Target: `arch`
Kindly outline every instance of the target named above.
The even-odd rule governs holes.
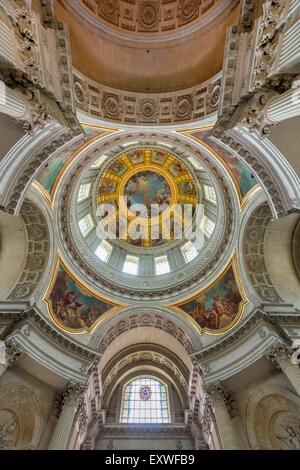
[[[190,340],[186,333],[174,323],[168,319],[156,313],[151,315],[148,313],[133,314],[136,312],[132,312],[132,315],[124,319],[120,319],[104,334],[100,340],[100,349],[103,354],[100,361],[101,368],[104,369],[109,362],[114,357],[125,348],[142,343],[146,345],[153,344],[164,347],[168,344],[168,349],[173,351],[185,366],[188,370],[192,364],[189,355],[192,351]]]
[[[263,197],[259,197],[255,207],[252,206],[246,215],[243,228],[240,236],[242,252],[242,259],[240,258],[240,264],[243,264],[244,271],[247,277],[247,281],[250,285],[258,302],[277,303],[281,303],[282,300],[271,278],[266,264],[265,241],[266,235],[271,222],[272,216],[271,210],[267,201],[262,201]]]
[[[300,398],[285,388],[280,386],[264,386],[253,393],[250,398],[247,405],[245,414],[246,428],[250,445],[254,449],[283,449],[294,448],[295,443],[290,442],[288,436],[288,427],[294,428],[296,422],[300,425]],[[300,433],[297,429],[296,436],[300,444]]]
[[[265,242],[265,262],[270,276],[283,300],[294,305],[298,310],[300,307],[300,301],[299,297],[300,287],[300,280],[297,274],[295,263],[296,259],[293,256],[293,245],[295,241],[296,228],[299,223],[300,217],[296,212],[295,214],[290,214],[280,219],[271,221],[266,233]]]
[[[183,407],[186,405],[189,381],[189,370],[179,357],[170,350],[162,346],[155,344],[150,344],[140,343],[123,349],[118,353],[114,355],[108,363],[102,368],[103,391],[106,396],[105,401],[107,404],[109,402],[116,385],[125,377],[129,375],[134,371],[142,370],[149,371],[155,371],[168,379],[174,386],[177,390],[179,396]]]
[[[16,283],[10,293],[7,300],[18,301],[30,298],[37,287],[43,274],[47,264],[49,252],[49,233],[47,221],[43,213],[37,205],[28,199],[27,198],[22,206],[20,213],[26,230],[26,250],[24,250],[26,257],[23,268],[18,271],[21,273]],[[13,238],[11,233],[9,237]]]
[[[65,145],[71,144],[78,140],[80,140],[81,136],[74,136],[71,130],[62,127],[58,124],[51,123],[44,126],[44,128],[37,131],[33,135],[27,134],[20,139],[7,153],[3,158],[1,162],[0,175],[0,180],[3,187],[2,195],[0,197],[0,205],[7,213],[18,215],[26,195],[26,193],[37,172],[44,162],[57,152],[62,150]]]
[[[299,183],[299,179],[295,172],[289,163],[276,147],[267,139],[262,140],[254,133],[250,133],[245,127],[236,127],[232,130],[228,131],[220,136],[217,141],[220,145],[224,145],[232,151],[238,154],[241,159],[246,163],[262,185],[266,192],[272,213],[273,217],[281,217],[289,212],[300,208]]]
[[[173,381],[171,377],[158,367],[151,367],[143,365],[139,366],[141,367],[133,368],[122,375],[114,383],[112,389],[106,392],[103,405],[106,411],[107,420],[105,424],[109,425],[113,423],[117,424],[120,423],[121,412],[124,394],[124,390],[127,384],[141,378],[149,378],[157,381],[163,384],[167,388],[170,421],[168,424],[184,424],[184,411],[187,405],[187,396],[182,396],[180,388],[177,383]],[[123,423],[123,426],[127,426],[131,423]]]

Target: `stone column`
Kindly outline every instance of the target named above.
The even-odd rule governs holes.
[[[4,341],[0,341],[0,377],[6,371],[8,367],[12,367],[16,361],[20,358],[22,354],[22,350],[16,344],[13,340],[8,340]]]
[[[39,447],[40,449],[45,450],[47,449],[56,427],[61,411],[61,409],[63,401],[63,394],[59,392],[55,394],[52,405],[49,418],[44,431],[43,434]]]
[[[216,423],[222,446],[223,450],[236,450],[240,449],[234,426],[227,408],[228,403],[228,399],[227,394],[222,387],[220,383],[216,383],[206,389],[215,417]]]
[[[266,357],[276,364],[277,368],[281,369],[295,390],[298,396],[300,396],[300,370],[299,365],[293,364],[292,360],[293,350],[285,345],[281,343],[276,343],[266,355]]]
[[[29,107],[28,100],[23,96],[21,92],[15,89],[9,87],[2,81],[0,81],[0,112],[8,115],[14,118],[19,120],[23,120],[27,119],[29,112]]]
[[[68,444],[73,426],[75,416],[77,412],[80,401],[85,388],[82,384],[75,383],[73,382],[69,382],[63,395],[63,400],[61,412],[56,425],[53,435],[52,435],[48,449],[53,450],[65,450],[68,448]]]

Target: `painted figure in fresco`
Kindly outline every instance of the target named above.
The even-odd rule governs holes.
[[[117,160],[107,169],[110,171],[118,175],[121,175],[125,170],[126,169],[122,162],[118,160]]]
[[[181,182],[180,188],[180,192],[183,194],[191,195],[195,195],[196,193],[195,187],[193,183],[190,181],[182,183]]]
[[[173,175],[178,176],[185,172],[185,170],[183,166],[178,162],[175,162],[170,168],[170,169],[173,174]]]
[[[197,301],[196,307],[193,313],[193,317],[199,325],[203,328],[216,329],[216,318],[214,312],[207,311],[205,307],[205,296],[201,296]]]
[[[59,320],[73,328],[81,328],[87,326],[81,317],[80,309],[83,305],[78,302],[78,296],[74,291],[70,291],[62,298],[58,300],[57,307],[57,316]]]
[[[127,198],[127,204],[129,209],[134,204],[143,204],[147,209],[149,214],[150,212],[152,203],[161,205],[165,204],[169,204],[171,195],[169,186],[163,177],[155,172],[149,171],[143,171],[132,176],[128,181],[125,187],[124,193]]]
[[[93,297],[87,294],[76,284],[74,280],[69,277],[65,271],[59,270],[56,281],[51,293],[50,297],[52,304],[52,310],[54,315],[58,321],[68,328],[76,329],[80,329],[92,326],[101,315],[111,308],[111,305],[107,304],[103,301]]]
[[[158,150],[153,150],[152,157],[152,161],[160,165],[161,165],[165,162],[166,158],[166,154]]]
[[[202,328],[206,328],[214,330],[222,329],[229,325],[235,318],[239,310],[240,303],[242,299],[232,271],[230,269],[219,282],[204,294],[182,306],[183,310],[190,314],[194,319]]]
[[[128,155],[131,160],[134,164],[142,162],[144,160],[144,156],[143,151],[144,150],[138,149],[134,151],[129,153]]]
[[[114,192],[115,188],[115,182],[108,180],[104,180],[101,183],[100,187],[99,185],[99,193],[101,194],[105,194],[109,193]]]

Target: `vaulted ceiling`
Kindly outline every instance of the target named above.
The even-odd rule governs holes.
[[[222,67],[224,47],[227,27],[237,22],[239,7],[239,0],[192,0],[170,1],[157,0],[137,1],[114,0],[97,2],[93,0],[56,0],[56,11],[58,19],[68,24],[70,34],[73,64],[79,71],[91,79],[103,85],[122,90],[147,93],[160,93],[181,90],[204,82],[219,72]]]

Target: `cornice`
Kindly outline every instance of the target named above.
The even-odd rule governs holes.
[[[260,323],[264,324],[274,331],[278,337],[281,337],[284,342],[290,341],[288,336],[280,326],[280,322],[287,322],[287,318],[293,322],[297,321],[300,325],[300,314],[282,315],[278,315],[274,316],[267,313],[260,309],[253,311],[252,315],[242,324],[242,322],[237,329],[228,334],[223,336],[218,342],[213,345],[198,352],[195,352],[189,355],[200,362],[204,360],[211,359],[215,356],[230,349],[244,338]]]
[[[100,353],[90,349],[81,345],[74,339],[70,340],[65,335],[60,332],[49,322],[45,320],[35,308],[29,308],[28,310],[19,312],[20,313],[4,311],[0,312],[0,322],[9,322],[8,326],[6,327],[1,336],[3,338],[9,337],[23,326],[31,323],[39,328],[45,335],[52,342],[72,353],[75,354],[81,358],[92,362],[100,359],[101,355]]]

